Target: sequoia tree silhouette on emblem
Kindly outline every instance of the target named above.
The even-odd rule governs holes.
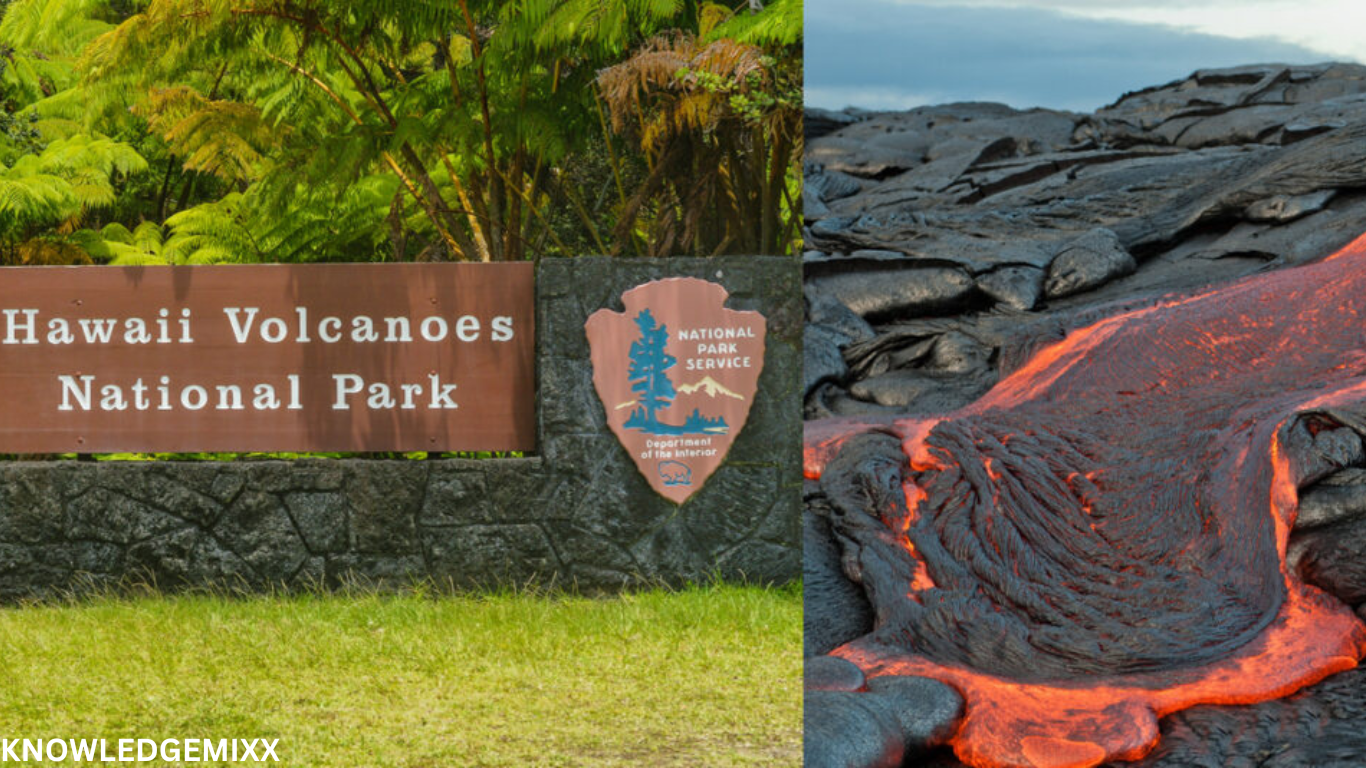
[[[605,409],[608,424],[654,490],[679,504],[695,493],[720,466],[747,419],[763,366],[765,319],[759,312],[726,309],[727,290],[723,286],[695,278],[670,278],[637,286],[621,296],[625,311],[598,310],[585,325],[590,346],[595,388]]]

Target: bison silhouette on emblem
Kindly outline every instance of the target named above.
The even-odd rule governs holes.
[[[691,485],[691,469],[684,463],[670,460],[658,463],[658,472],[665,486],[684,486]]]

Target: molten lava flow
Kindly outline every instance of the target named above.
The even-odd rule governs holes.
[[[974,404],[935,420],[817,422],[807,430],[807,476],[818,479],[839,514],[833,525],[857,547],[857,571],[878,616],[875,631],[835,651],[873,675],[922,675],[950,683],[964,695],[967,713],[952,742],[959,757],[973,766],[1082,767],[1143,756],[1158,741],[1157,717],[1192,705],[1249,703],[1280,697],[1356,664],[1366,650],[1366,627],[1343,604],[1296,579],[1284,563],[1299,487],[1313,470],[1285,438],[1301,412],[1366,401],[1366,241],[1364,237],[1321,263],[1249,278],[1204,294],[1168,300],[1098,322],[1045,349]]]

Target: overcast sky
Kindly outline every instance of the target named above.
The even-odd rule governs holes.
[[[1142,4],[1117,0],[805,0],[806,104],[826,108],[904,109],[919,105],[971,100],[1000,101],[1016,107],[1040,106],[1089,111],[1114,101],[1125,92],[1182,78],[1196,69],[1262,62],[1313,63],[1334,60],[1366,63],[1366,0],[1204,0],[1197,9],[1189,0],[1148,0]]]

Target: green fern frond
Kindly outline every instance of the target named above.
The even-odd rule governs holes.
[[[104,236],[99,232],[89,229],[81,229],[66,236],[69,241],[84,251],[95,261],[106,262],[114,257]]]
[[[80,209],[79,200],[68,181],[58,176],[34,172],[32,164],[21,162],[0,176],[0,232],[5,232],[7,222],[16,231],[20,225],[43,221],[61,221],[77,214]]]
[[[182,211],[167,219],[166,224],[171,228],[178,253],[182,255],[186,263],[205,263],[259,261],[262,255],[240,209],[243,201],[243,193],[231,193],[218,201],[201,205]]]
[[[107,177],[116,174],[126,175],[145,171],[148,167],[145,159],[128,144],[115,141],[106,137],[94,137],[82,135],[50,143],[38,159],[39,165],[44,171],[61,175],[72,175],[94,171]]]
[[[27,154],[19,158],[12,167],[0,171],[0,240],[13,240],[27,229],[38,226],[54,226],[77,219],[84,211],[112,204],[117,196],[111,178],[116,174],[125,175],[146,169],[146,161],[128,145],[107,138],[80,135],[50,143],[40,154]]]
[[[134,246],[118,243],[109,243],[108,247],[112,257],[108,263],[114,266],[151,266],[164,265],[168,263],[164,256],[158,252],[148,252]]]
[[[159,252],[163,242],[163,231],[161,226],[152,221],[144,221],[137,226],[133,233],[133,246],[148,252]]]
[[[0,21],[0,40],[15,48],[40,50],[65,56],[74,56],[90,41],[114,27],[99,17],[109,9],[107,0],[13,0]]]
[[[746,11],[739,12],[729,20],[713,28],[709,33],[704,31],[705,39],[711,41],[727,38],[757,46],[770,48],[799,45],[803,38],[803,0],[771,0],[762,12],[752,14]]]
[[[16,108],[22,108],[67,88],[74,84],[76,77],[72,65],[65,61],[47,58],[35,53],[10,52],[0,70],[0,98],[11,103]]]
[[[114,221],[101,229],[98,234],[103,241],[111,243],[119,243],[131,245],[135,242],[133,233],[120,223]]]

